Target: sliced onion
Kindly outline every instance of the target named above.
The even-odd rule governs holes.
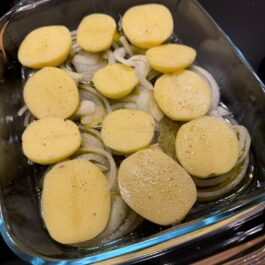
[[[123,16],[119,15],[118,28],[118,32],[121,32],[122,30],[122,17]]]
[[[100,234],[101,238],[107,238],[107,237],[112,235],[124,222],[126,217],[128,214],[129,208],[123,199],[118,195],[113,195],[112,198],[112,204],[111,211],[107,227],[101,235]]]
[[[107,113],[113,112],[112,111],[109,101],[96,90],[96,89],[86,85],[80,85],[80,87],[91,93],[95,95],[102,101],[105,106]]]
[[[217,110],[220,114],[222,116],[228,116],[233,114],[228,110],[228,109],[221,106],[219,106],[218,105]]]
[[[104,172],[109,170],[110,168],[108,161],[108,160],[105,159],[104,156],[96,154],[95,154],[89,153],[91,154],[83,154],[75,157],[74,159],[84,159],[90,161],[95,164]]]
[[[150,97],[149,105],[149,109],[150,113],[157,122],[161,122],[160,121],[164,116],[163,112],[160,109],[153,97],[153,95],[151,99]]]
[[[17,115],[20,117],[24,115],[23,114],[27,112],[28,109],[26,105],[25,105],[18,111]]]
[[[110,236],[103,241],[104,242],[108,242],[122,237],[123,236],[128,234],[135,230],[143,221],[144,219],[137,214],[133,211],[131,209],[131,211],[128,216],[125,220],[123,224]]]
[[[77,30],[72,30],[71,33],[72,41],[75,40],[76,40],[77,34]]]
[[[210,111],[212,110],[216,110],[217,106],[219,105],[220,99],[220,89],[216,81],[210,73],[206,70],[196,65],[193,65],[189,68],[193,71],[200,74],[202,76],[209,82],[212,92],[212,100],[211,104]]]
[[[106,114],[106,110],[102,102],[95,94],[91,93],[88,91],[81,90],[79,91],[80,95],[80,99],[83,100],[89,100],[95,103],[95,111],[92,113],[87,114],[81,118],[81,123],[87,126],[94,127],[100,126]]]
[[[129,66],[133,66],[128,60],[124,58],[126,54],[126,51],[124,47],[118,47],[120,48],[115,49],[113,55],[114,53],[114,57],[116,60],[117,61],[121,63]]]
[[[207,190],[198,189],[198,200],[202,201],[213,200],[217,199],[232,191],[244,178],[247,171],[248,166],[249,162],[249,156],[248,154],[244,161],[240,167],[240,171],[236,177],[230,182],[226,185],[224,186],[221,184],[218,186],[211,188]]]
[[[104,61],[102,54],[98,53],[90,53],[83,51],[81,51],[74,56],[72,60],[72,63],[77,72],[83,74],[83,79],[81,80],[87,83],[91,82],[91,80],[95,72],[107,65],[107,63],[105,59]]]
[[[151,68],[149,64],[145,55],[134,55],[128,59],[128,62],[134,67],[136,71],[140,72],[143,77],[144,75],[145,79],[151,70]]]
[[[87,133],[81,133],[82,140],[81,147],[87,148],[91,147],[95,147],[99,148],[104,149],[104,146],[101,140],[97,137],[91,134]]]
[[[153,90],[153,86],[151,82],[150,83],[142,73],[137,71],[137,68],[135,72],[135,73],[138,79],[142,86],[144,86],[146,89]]]
[[[231,177],[231,172],[233,172],[233,168],[232,170],[225,174],[220,175],[218,176],[205,179],[201,179],[193,176],[193,180],[197,187],[205,188],[210,187],[212,187],[222,183],[227,179]]]
[[[143,90],[142,90],[139,95],[137,99],[136,103],[138,107],[138,109],[148,112],[149,110],[149,104],[151,96],[152,95],[150,90],[145,90],[147,89]]]
[[[83,78],[83,74],[78,73],[73,71],[72,70],[70,66],[66,67],[68,66],[61,66],[63,67],[59,67],[63,70],[73,78],[77,85]]]
[[[133,55],[132,49],[129,43],[124,35],[122,35],[119,39],[121,44],[122,44],[127,53],[131,56]]]
[[[100,133],[101,132],[95,129],[84,127],[86,126],[79,125],[79,128],[81,132],[86,132],[96,137],[102,142],[102,138]]]
[[[88,147],[90,148],[80,148],[79,152],[80,151],[82,153],[93,153],[100,154],[104,156],[108,159],[110,165],[110,169],[107,175],[108,177],[108,185],[110,190],[115,190],[118,188],[117,185],[117,168],[114,160],[111,154],[104,150],[100,148],[92,147]]]
[[[112,64],[116,62],[113,52],[110,50],[109,49],[106,53],[108,61],[108,64]]]
[[[130,95],[122,99],[122,101],[132,103],[136,103],[137,101],[138,96],[136,95],[130,94]]]
[[[120,109],[138,109],[136,103],[124,102],[117,102],[119,103],[115,103],[111,105],[112,111],[114,111]]]
[[[237,162],[237,165],[241,163],[246,157],[248,155],[251,143],[251,139],[250,135],[248,131],[244,126],[240,125],[234,125],[233,128],[237,134],[238,136],[240,148],[240,151],[241,153]]]
[[[155,101],[153,94],[150,90],[144,89],[142,89],[136,101],[137,107],[140,110],[146,111],[146,112],[150,113],[157,122],[158,122],[162,119],[164,115],[160,109]]]
[[[96,107],[94,102],[89,100],[81,100],[78,110],[74,113],[76,114],[74,115],[81,116],[92,113],[94,112]]]

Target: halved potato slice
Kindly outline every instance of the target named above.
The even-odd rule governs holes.
[[[131,93],[131,92],[138,82],[138,80],[135,74],[134,69],[126,65],[118,63],[114,63],[103,68],[97,71],[94,75],[92,80],[97,90],[103,95],[109,98],[114,99],[119,99],[124,97]]]
[[[154,135],[154,125],[155,123],[153,117],[149,114],[145,112],[136,110],[126,109],[122,109],[113,112],[107,115],[103,121],[101,133],[103,141],[105,145],[119,153],[124,154],[132,153],[136,151],[144,148],[148,146],[151,142]]]
[[[192,48],[188,46],[184,45],[176,44],[166,44],[149,49],[146,53],[147,58],[148,62],[153,69],[160,72],[165,73],[172,73],[185,68],[192,64],[196,57],[196,51]]]
[[[164,225],[168,225],[177,223],[184,219],[196,200],[197,194],[195,185],[187,172],[175,161],[160,150],[149,148],[135,153],[127,158],[121,163],[118,175],[118,181],[121,194],[122,197],[134,211],[148,220],[157,224]]]
[[[81,143],[81,136],[78,128],[76,124],[71,121],[52,117],[54,118],[47,118],[38,120],[33,122],[27,127],[22,136],[22,145],[24,154],[32,161],[43,165],[56,163],[66,158],[72,154],[80,147]]]
[[[164,113],[166,115],[173,120],[177,120],[181,121],[190,120],[205,115],[208,111],[210,107],[211,101],[211,90],[207,82],[199,75],[191,71],[187,70],[181,70],[174,74],[165,74],[158,79],[155,84],[154,89],[154,96],[156,101],[161,109]]]
[[[76,244],[84,242],[97,236],[104,230],[108,222],[110,212],[111,196],[107,186],[107,181],[105,177],[98,167],[86,160],[82,159],[78,159],[62,162],[56,165],[45,175],[42,194],[42,206],[43,216],[48,232],[54,240],[63,244]]]
[[[178,131],[176,139],[176,151],[177,157],[182,166],[191,174],[197,177],[204,178],[212,177],[213,176],[223,174],[231,170],[235,165],[239,156],[239,143],[235,132],[231,127],[231,126],[218,118],[209,116],[205,116],[189,122],[183,125]]]
[[[72,43],[70,31],[66,27],[62,26],[47,26],[38,28],[29,33],[22,42],[19,48],[18,54],[18,58],[21,64],[28,67],[38,69],[48,66],[58,66],[62,64],[67,58],[69,54],[71,47]]]
[[[87,16],[82,20],[77,30],[77,41],[81,48],[89,52],[98,52],[103,51],[109,49],[113,41],[115,35],[116,29],[116,24],[114,19],[110,16],[105,14],[96,13]]]
[[[38,118],[53,117],[67,118],[71,116],[77,109],[79,104],[79,94],[78,89],[74,80],[64,71],[58,68],[54,67],[45,67],[29,78],[25,85],[23,94],[25,103],[34,116]]]
[[[163,5],[159,4],[146,4],[132,7],[125,12],[122,19],[122,27],[126,36],[130,41],[134,45],[141,48],[150,48],[159,45],[169,38],[173,31],[173,19],[171,14],[167,7]]]

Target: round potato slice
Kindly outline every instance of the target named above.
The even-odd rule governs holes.
[[[153,69],[160,72],[165,73],[172,73],[185,68],[191,65],[195,59],[196,57],[196,51],[192,48],[184,45],[176,44],[166,44],[160,46],[149,49],[146,53],[147,58],[148,62]]]
[[[110,192],[107,187],[107,181],[105,177],[98,167],[86,160],[82,159],[77,159],[59,163],[56,165],[45,175],[42,196],[42,206],[43,216],[48,232],[54,240],[63,244],[77,244],[86,241],[95,237],[103,231],[107,224],[110,212],[111,196]]]
[[[134,154],[125,159],[121,164],[118,175],[118,181],[121,194],[122,197],[134,211],[148,220],[157,224],[164,225],[168,225],[180,222],[187,214],[195,202],[197,196],[196,187],[188,173],[174,160],[158,149],[145,149]]]
[[[115,151],[119,153],[124,154],[132,153],[136,151],[144,148],[148,146],[151,142],[154,135],[154,125],[155,123],[153,117],[149,114],[145,112],[136,110],[125,109],[121,109],[113,112],[107,115],[103,121],[101,133],[104,144]]]
[[[108,15],[104,14],[92,14],[85,17],[81,22],[77,30],[77,41],[80,46],[85,50],[89,52],[98,52],[103,51],[109,49],[113,41],[116,30],[116,24],[114,19]]]
[[[173,19],[171,14],[167,7],[159,4],[146,4],[144,5],[135,6],[127,10],[123,16],[122,21],[122,27],[126,36],[132,44],[141,48],[150,48],[159,45],[169,38],[173,31]]]
[[[239,143],[235,132],[228,124],[216,117],[205,116],[189,122],[182,126],[177,133],[176,142],[176,155],[182,166],[191,174],[200,178],[206,178],[226,173],[234,167],[239,157]]]
[[[211,101],[211,90],[207,82],[199,75],[191,71],[187,70],[182,70],[174,74],[165,74],[158,79],[155,84],[154,89],[154,96],[156,101],[163,112],[167,116],[173,120],[178,120],[182,121],[189,120],[205,115],[208,111],[210,107]]]
[[[62,160],[66,158],[72,154],[80,147],[81,143],[81,136],[78,128],[76,124],[69,120],[66,120],[59,118],[52,117],[38,120],[33,122],[27,127],[22,136],[22,145],[24,154],[32,161],[43,165],[55,163]]]
[[[48,66],[58,66],[62,64],[67,58],[71,48],[72,43],[70,31],[66,27],[62,26],[45,26],[34,30],[27,35],[21,44],[19,48],[18,54],[18,58],[21,64],[28,67],[37,69]]]
[[[134,69],[126,65],[118,63],[114,63],[103,68],[97,71],[94,75],[92,80],[97,90],[103,95],[109,98],[114,99],[119,99],[124,97],[131,93],[131,92],[138,82],[138,80],[135,74]]]
[[[52,67],[45,67],[29,78],[25,85],[23,94],[25,103],[34,116],[38,118],[53,117],[67,118],[73,114],[78,107],[79,103],[79,96],[78,89],[76,85],[74,80],[64,71],[58,68]]]

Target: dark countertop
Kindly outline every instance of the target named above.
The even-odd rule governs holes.
[[[265,82],[265,0],[259,0],[198,0],[239,48],[248,60],[256,72],[260,75],[261,79]],[[19,265],[26,264],[15,257],[15,256],[0,238],[0,264],[7,265],[15,264]],[[0,7],[0,16],[9,9],[14,1],[10,0],[1,0]],[[163,264],[162,259],[153,261],[152,264]]]

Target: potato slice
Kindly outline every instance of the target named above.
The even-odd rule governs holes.
[[[188,46],[177,44],[166,44],[160,46],[149,49],[146,53],[147,58],[148,62],[153,69],[160,72],[165,73],[172,73],[185,68],[191,65],[195,59],[196,55],[196,51],[192,48]]]
[[[216,117],[205,116],[189,122],[182,126],[177,133],[176,142],[176,151],[177,157],[183,167],[191,174],[197,177],[204,178],[211,177],[217,175],[223,174],[231,170],[235,165],[239,156],[239,143],[235,132],[228,124]]]
[[[154,125],[155,123],[153,117],[149,114],[145,112],[136,110],[126,109],[122,109],[113,112],[107,115],[103,121],[101,133],[104,144],[115,151],[124,154],[132,153],[136,151],[144,148],[148,146],[151,142],[154,135]]]
[[[76,124],[69,120],[66,120],[59,118],[52,117],[39,120],[33,122],[27,127],[22,136],[22,145],[24,154],[32,161],[43,165],[47,164],[51,164],[62,160],[66,158],[72,154],[80,147],[81,143],[81,136],[78,128]]]
[[[19,48],[18,54],[18,58],[21,64],[28,67],[38,69],[48,66],[58,66],[62,64],[67,58],[71,48],[72,43],[70,31],[66,27],[62,26],[45,26],[34,30],[27,35],[21,44]]]
[[[196,200],[197,194],[195,185],[187,172],[175,161],[161,151],[156,149],[145,149],[134,154],[125,159],[121,164],[118,175],[118,181],[121,194],[122,197],[134,211],[148,220],[161,225],[168,225],[180,222],[187,214]]]
[[[191,71],[187,70],[182,70],[174,74],[166,74],[160,77],[156,82],[154,88],[154,96],[156,101],[161,109],[164,113],[166,115],[173,120],[177,120],[181,121],[190,120],[204,115],[208,112],[211,102],[211,90],[207,82],[199,75]]]
[[[98,52],[103,51],[109,49],[113,41],[116,30],[116,24],[114,19],[108,15],[96,13],[97,14],[92,14],[85,17],[81,22],[77,30],[77,41],[80,46],[85,50],[89,52]]]
[[[132,7],[125,12],[122,19],[122,27],[126,36],[130,41],[134,45],[141,48],[150,48],[159,45],[169,38],[173,31],[173,19],[171,14],[167,7],[163,5],[157,4],[146,4]]]
[[[28,80],[25,85],[23,94],[25,103],[34,116],[38,118],[53,117],[67,118],[73,114],[78,107],[79,103],[79,96],[78,89],[76,85],[74,80],[64,71],[58,68],[52,67],[47,67],[42,69],[32,76]]]
[[[59,163],[52,168],[46,175],[44,180],[42,196],[42,206],[43,216],[48,232],[54,240],[63,244],[78,244],[93,238],[100,234],[105,228],[108,222],[110,212],[111,196],[110,192],[107,187],[107,181],[105,177],[98,167],[86,160],[82,159],[77,159]]]
[[[128,66],[118,63],[114,63],[103,68],[97,71],[94,75],[92,80],[97,90],[103,95],[109,98],[114,99],[119,99],[124,97],[131,93],[131,92],[138,82],[138,80],[135,74],[134,69]]]

